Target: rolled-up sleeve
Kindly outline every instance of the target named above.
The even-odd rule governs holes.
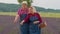
[[[18,13],[19,16],[21,12],[21,9],[19,8],[17,13]]]
[[[24,22],[28,22],[28,21],[30,17],[30,15],[26,15],[28,16],[24,19]]]
[[[39,19],[40,23],[42,23],[42,19],[39,13],[37,13],[37,15]]]

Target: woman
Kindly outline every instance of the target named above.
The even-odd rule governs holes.
[[[22,3],[22,8],[17,10],[19,11],[18,12],[15,18],[14,23],[17,22],[18,19],[20,19],[19,23],[27,16],[28,12],[27,3],[28,2],[24,1]],[[28,34],[28,29],[29,25],[28,27],[29,24],[28,23],[24,23],[23,25],[18,24],[20,25],[20,28],[21,34]]]
[[[32,7],[29,8],[29,13],[27,17],[19,24],[23,25],[26,21],[27,23],[29,19],[29,34],[41,34],[41,28],[39,28],[39,24],[43,23],[42,22],[42,18],[41,20],[40,14],[39,14],[35,12],[34,13],[34,8]]]

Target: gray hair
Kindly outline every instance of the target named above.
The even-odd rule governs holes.
[[[37,12],[35,7],[33,7],[33,11],[36,12]]]

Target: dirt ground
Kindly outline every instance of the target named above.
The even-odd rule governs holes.
[[[19,27],[18,22],[15,24],[13,24],[14,18],[14,16],[4,16],[0,15],[0,34],[18,34],[19,32]],[[46,21],[48,25],[44,28],[42,28],[42,34],[60,34],[60,18],[54,18],[42,17],[43,21]]]

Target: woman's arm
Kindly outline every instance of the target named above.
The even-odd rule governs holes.
[[[28,21],[30,17],[30,15],[28,15],[24,20],[24,22],[28,22]]]
[[[37,13],[38,19],[39,17],[39,22],[42,23],[42,19],[39,13]]]
[[[18,21],[19,17],[19,15],[17,14],[14,20],[14,24],[15,23]]]
[[[14,20],[14,23],[17,22],[20,17],[21,11],[20,7],[17,12],[17,14]]]
[[[23,25],[24,22],[28,22],[29,16],[29,15],[23,20],[22,20],[20,24]]]

